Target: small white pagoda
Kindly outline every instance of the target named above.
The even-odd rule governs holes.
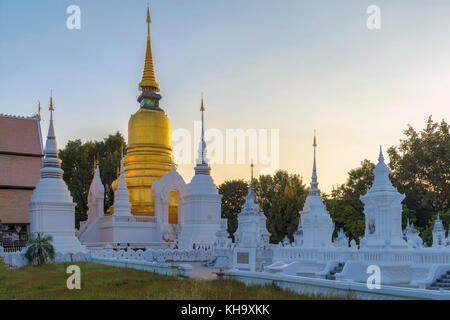
[[[61,168],[61,161],[58,157],[59,152],[53,122],[53,112],[54,110],[53,99],[51,96],[49,109],[51,115],[49,129],[45,149],[45,157],[43,160],[43,166],[41,170],[41,177],[34,190],[29,202],[30,214],[30,233],[42,233],[53,237],[53,244],[55,252],[63,254],[72,253],[87,253],[86,249],[80,242],[75,235],[75,204],[63,179],[63,171]]]
[[[389,178],[390,171],[387,165],[385,164],[381,146],[377,165],[374,170],[374,181],[372,186],[365,195],[359,197],[364,204],[365,224],[365,234],[360,243],[361,247],[374,248],[383,248],[387,247],[396,248],[407,248],[407,244],[403,237],[401,222],[402,220],[402,202],[405,197],[405,195],[399,193],[392,184]]]
[[[244,207],[238,215],[238,227],[236,233],[236,247],[234,248],[233,259],[233,264],[235,268],[246,269],[253,271],[263,269],[263,265],[268,265],[272,258],[272,250],[269,250],[269,244],[270,234],[267,229],[266,224],[266,217],[264,213],[259,211],[259,207],[256,201],[253,189],[253,162],[252,165],[251,181],[248,189],[248,193],[245,199]]]
[[[439,248],[444,247],[447,245],[446,232],[444,227],[442,221],[438,215],[436,220],[435,221],[434,226],[432,232],[432,236],[433,240],[432,245],[433,248]]]
[[[305,201],[303,209],[300,213],[300,217],[299,226],[295,236],[302,234],[301,240],[297,239],[296,244],[309,248],[320,248],[332,246],[332,236],[334,229],[334,224],[321,198],[318,186],[316,164],[316,149],[317,145],[315,135],[313,144],[314,152],[312,179],[310,186],[309,193]]]

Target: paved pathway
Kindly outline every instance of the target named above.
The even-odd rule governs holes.
[[[191,277],[192,279],[205,280],[209,280],[216,279],[217,277],[216,272],[220,271],[218,269],[214,269],[202,266],[202,263],[196,262],[192,262],[194,263],[187,263],[192,266]]]

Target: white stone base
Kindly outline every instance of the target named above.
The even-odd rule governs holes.
[[[82,243],[95,248],[103,247],[108,244],[113,245],[128,246],[126,245],[142,247],[155,247],[164,248],[168,246],[163,242],[160,229],[156,221],[155,217],[146,217],[130,216],[128,217],[111,215],[98,218],[90,223],[85,230],[80,236]]]
[[[180,234],[178,238],[178,247],[181,249],[186,249],[188,250],[193,248],[193,244],[200,245],[213,246],[217,239],[216,234],[220,227],[222,221],[218,220],[217,223],[185,224],[182,226]]]
[[[84,253],[88,252],[87,248],[83,245],[80,242],[75,236],[53,236],[53,246],[55,250],[55,252],[59,252],[63,254],[70,253]]]

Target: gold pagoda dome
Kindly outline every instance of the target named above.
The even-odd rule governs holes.
[[[170,171],[172,162],[171,131],[169,119],[159,104],[161,97],[158,93],[160,88],[156,78],[151,45],[150,30],[151,17],[147,7],[147,45],[142,80],[139,85],[141,93],[138,99],[140,106],[139,110],[131,116],[128,125],[128,140],[127,153],[124,159],[125,178],[130,196],[131,208],[131,214],[139,216],[154,216],[155,212],[151,187],[154,182]],[[177,195],[173,194],[170,199],[169,212],[173,215],[177,210]],[[113,189],[117,189],[117,183],[113,182]]]

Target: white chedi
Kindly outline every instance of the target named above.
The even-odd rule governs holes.
[[[364,203],[365,225],[365,236],[360,240],[361,247],[376,248],[392,247],[393,248],[406,248],[407,244],[403,237],[401,224],[402,210],[402,202],[405,197],[402,193],[401,195],[392,184],[389,178],[390,171],[388,167],[385,163],[381,147],[380,148],[378,163],[373,171],[374,175],[374,181],[372,187],[368,190],[366,194],[361,196],[360,199]]]
[[[88,217],[88,221],[92,221],[96,218],[104,215],[104,196],[105,190],[102,182],[100,176],[100,169],[98,164],[97,164],[94,172],[94,176],[89,189],[88,198],[88,211],[87,213]]]
[[[318,187],[316,164],[316,140],[315,136],[313,145],[314,149],[314,155],[312,179],[310,186],[309,193],[305,201],[303,209],[300,213],[301,225],[299,222],[299,228],[302,227],[302,247],[317,248],[328,247],[332,245],[332,236],[334,229],[334,224],[320,196],[320,191]]]
[[[204,104],[203,97],[201,101],[202,129],[195,170],[195,174],[191,181],[188,185],[186,194],[184,196],[184,216],[183,223],[180,234],[178,238],[178,246],[181,248],[191,249],[195,246],[202,245],[208,247],[212,247],[216,241],[216,233],[220,228],[222,223],[221,214],[221,205],[222,195],[219,194],[216,186],[210,174],[211,170],[206,155],[206,144],[204,136]]]
[[[45,156],[43,160],[43,166],[41,170],[41,177],[34,190],[29,202],[30,214],[30,233],[42,233],[53,237],[53,246],[55,251],[63,254],[70,253],[87,252],[86,248],[79,242],[75,235],[75,204],[63,179],[63,171],[61,168],[61,161],[58,157],[58,147],[53,122],[53,102],[51,98],[50,106],[51,114],[49,129],[45,149]]]
[[[131,211],[131,204],[129,200],[129,194],[125,180],[125,175],[123,161],[123,153],[121,159],[120,171],[120,175],[117,189],[115,194],[114,209],[114,216],[132,216]]]
[[[256,248],[263,248],[269,245],[270,234],[267,229],[266,224],[267,219],[264,213],[260,211],[253,192],[252,183],[251,183],[248,190],[248,193],[245,198],[244,207],[238,215],[238,227],[235,235],[237,235],[237,247]]]
[[[447,241],[448,241],[445,236],[446,232],[441,219],[439,215],[438,215],[436,220],[435,221],[434,226],[432,232],[432,239],[433,237],[432,246],[434,248],[439,248],[447,246]]]
[[[98,164],[96,164],[94,175],[93,179],[90,186],[88,196],[88,209],[87,213],[88,219],[80,222],[80,229],[76,233],[77,236],[83,244],[87,239],[94,237],[98,243],[99,237],[97,230],[89,230],[96,228],[94,226],[99,219],[104,216],[104,187],[100,177],[100,169]],[[96,235],[92,235],[93,232]]]

